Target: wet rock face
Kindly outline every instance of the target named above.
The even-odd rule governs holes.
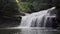
[[[56,11],[57,9],[56,14],[56,20],[59,28],[60,26],[60,4],[59,6],[60,2],[59,4],[56,4]]]
[[[16,27],[16,26],[20,25],[21,19],[21,17],[18,18],[20,19],[10,19],[4,18],[0,18],[0,28],[12,27]]]

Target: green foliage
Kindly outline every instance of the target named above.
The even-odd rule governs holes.
[[[0,0],[0,17],[9,19],[13,19],[14,18],[15,20],[14,16],[15,18],[15,15],[19,15],[20,11],[19,13],[18,8],[19,8],[16,2],[16,0]]]
[[[19,7],[18,6],[16,0],[0,0],[0,28],[3,27],[13,27],[18,25],[19,23],[20,25],[21,17],[20,16],[16,16],[20,14],[20,12],[18,10]]]
[[[18,2],[19,6],[19,10],[25,12],[34,12],[47,9],[53,6],[51,5],[50,4],[51,0],[19,0],[19,4]],[[34,7],[31,7],[32,6]]]
[[[19,10],[24,12],[25,11],[26,12],[31,10],[29,9],[28,6],[29,5],[31,4],[28,2],[20,2],[19,9]]]

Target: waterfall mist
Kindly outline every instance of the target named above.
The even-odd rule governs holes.
[[[21,25],[20,23],[19,27],[44,27],[48,26],[48,27],[52,26],[52,19],[55,18],[55,15],[53,10],[56,8],[54,7],[51,8],[46,10],[44,10],[37,12],[31,14],[26,16],[22,16]],[[47,25],[47,23],[48,23],[48,24]]]

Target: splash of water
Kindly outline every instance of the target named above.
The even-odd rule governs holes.
[[[33,13],[27,16],[23,16],[22,19],[20,27],[45,27],[47,22],[48,22],[49,20],[50,24],[53,24],[50,22],[52,22],[52,18],[55,18],[55,15],[53,11],[51,11],[55,9],[55,7],[45,10]],[[50,26],[51,26],[52,25],[50,25]]]

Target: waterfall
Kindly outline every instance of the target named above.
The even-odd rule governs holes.
[[[26,16],[22,16],[21,24],[20,24],[20,27],[45,27],[45,26],[51,26],[52,25],[52,19],[55,18],[55,15],[53,10],[55,9],[55,7],[52,7],[53,8],[47,9],[47,10],[42,10],[43,11],[36,12]],[[47,25],[47,23],[49,24]],[[49,22],[49,23],[48,22]]]

